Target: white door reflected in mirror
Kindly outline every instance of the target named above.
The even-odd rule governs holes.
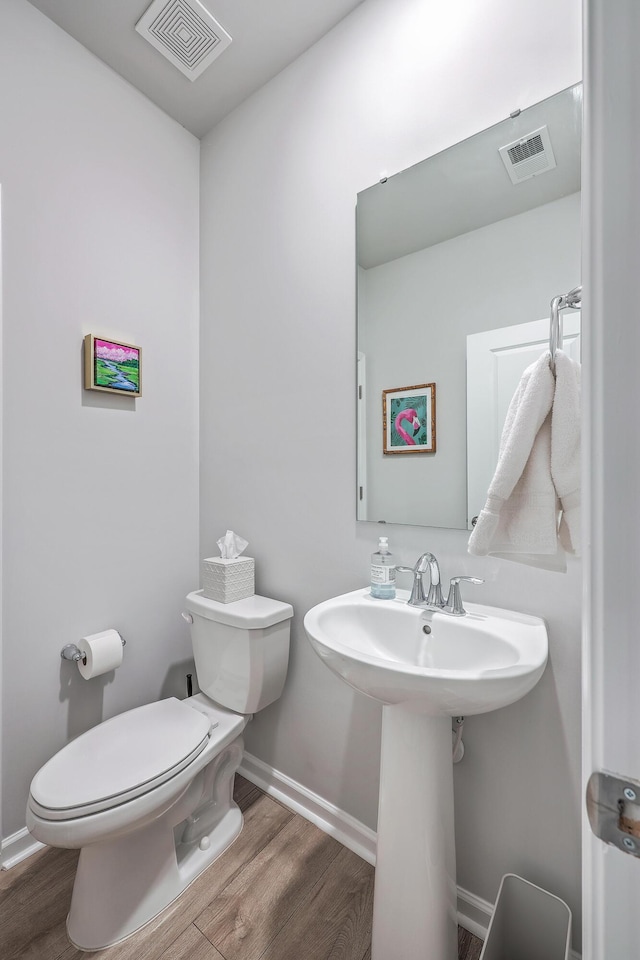
[[[549,347],[549,318],[500,328],[467,336],[467,453],[468,529],[472,530],[472,521],[484,507],[488,490],[497,464],[501,437],[508,408],[525,369],[537,359]],[[563,315],[563,351],[572,358],[580,362],[580,311]]]

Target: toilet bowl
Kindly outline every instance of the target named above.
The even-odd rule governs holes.
[[[187,596],[197,677],[202,692],[183,701],[171,698],[132,709],[96,726],[67,745],[40,769],[33,778],[27,808],[27,825],[34,838],[52,846],[81,849],[67,924],[69,939],[81,950],[98,950],[121,941],[158,915],[230,845],[242,828],[242,814],[233,800],[233,778],[243,756],[242,733],[252,714],[280,697],[286,676],[292,608],[287,604],[257,596],[225,605],[205,599],[200,590]]]

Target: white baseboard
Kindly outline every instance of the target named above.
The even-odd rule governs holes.
[[[458,924],[479,938],[485,940],[493,911],[494,905],[459,886],[457,890],[457,906]]]
[[[313,823],[370,864],[375,864],[376,838],[375,832],[347,813],[250,754],[245,752],[239,771],[241,775],[281,802]]]
[[[34,839],[25,827],[2,841],[0,849],[0,869],[4,870],[8,870],[29,857],[46,845]]]
[[[310,821],[369,863],[375,866],[376,850],[376,833],[342,810],[279,771],[246,752],[239,769],[240,774],[285,805]],[[481,939],[486,939],[489,923],[495,906],[461,887],[457,888],[457,912],[459,925]],[[581,960],[580,954],[571,950],[570,960]]]

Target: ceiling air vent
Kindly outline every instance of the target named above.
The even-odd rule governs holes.
[[[499,152],[512,182],[517,183],[531,178],[556,167],[556,162],[549,135],[546,125],[503,147],[499,148]]]
[[[186,76],[194,81],[233,40],[230,36],[198,0],[154,0],[138,22],[135,29]]]

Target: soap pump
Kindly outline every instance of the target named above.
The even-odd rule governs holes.
[[[377,599],[394,599],[396,594],[396,569],[394,557],[389,551],[387,537],[380,537],[377,551],[371,555],[371,596]]]

